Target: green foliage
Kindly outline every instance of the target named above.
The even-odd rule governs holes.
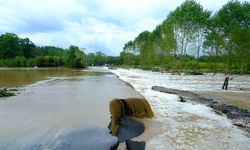
[[[7,34],[2,34],[0,37],[0,58],[12,58],[17,56],[21,56],[23,55],[23,51],[22,53],[21,48],[19,44],[19,40],[20,40],[18,36],[12,33],[5,33]]]
[[[8,33],[0,35],[0,66],[3,67],[32,67],[36,66],[41,67],[57,67],[61,66],[70,67],[82,68],[86,67],[86,62],[85,64],[84,58],[85,56],[83,52],[79,50],[79,48],[75,46],[71,46],[68,51],[64,50],[64,49],[52,46],[36,47],[34,43],[27,38],[21,39],[23,38],[19,38],[16,34],[11,33]]]
[[[99,51],[97,53],[96,51],[95,57],[94,64],[98,66],[104,65],[106,62],[106,55],[103,53]]]
[[[80,47],[74,46],[70,46],[68,52],[67,50],[67,54],[65,55],[67,55],[66,59],[67,65],[68,67],[77,68],[82,68],[86,67],[86,64],[84,59],[85,55],[84,52],[83,52],[78,48]]]
[[[46,46],[42,47],[38,47],[37,54],[38,52],[40,56],[63,56],[67,53],[66,52],[64,49],[52,46]]]
[[[108,65],[106,66],[113,65],[120,65],[124,64],[124,58],[122,54],[119,56],[121,57],[117,56],[108,56],[105,54],[99,51],[99,52],[94,53],[90,53],[86,55],[86,60],[85,60],[88,65],[93,66],[99,66]]]
[[[196,61],[188,61],[185,65],[185,69],[190,69],[191,70],[195,68],[196,66]]]
[[[130,54],[132,53],[121,52],[120,54],[120,58],[122,62],[122,64],[130,65],[134,66],[135,65],[139,65],[139,59],[140,59],[138,55]]]
[[[120,57],[123,63],[127,65],[135,65],[131,63],[139,57],[139,65],[144,68],[150,68],[155,66],[159,66],[168,70],[169,69],[174,70],[179,69],[179,73],[183,69],[195,70],[199,69],[208,70],[212,70],[216,73],[217,71],[234,72],[239,72],[234,70],[241,70],[240,72],[243,73],[249,72],[250,48],[250,6],[249,2],[230,1],[221,8],[218,12],[211,16],[211,11],[205,10],[200,4],[193,0],[187,0],[169,14],[168,14],[166,19],[151,32],[145,31],[141,32],[135,39],[130,41],[124,45],[123,52],[121,52]],[[131,54],[137,57],[132,57]]]
[[[31,60],[31,59],[27,62],[34,66],[41,67],[55,67],[64,66],[63,59],[62,57],[54,56],[36,56],[34,60]]]
[[[238,1],[230,1],[222,7],[214,17],[215,27],[221,35],[222,47],[224,49],[225,53],[227,56],[227,72],[230,72],[231,68],[232,68],[238,64],[236,63],[241,63],[241,71],[242,73],[247,63],[246,61],[250,58],[249,51],[250,44],[249,46],[249,42],[250,14],[250,4],[247,2],[241,3]],[[238,59],[234,59],[237,58],[238,56]]]
[[[19,42],[20,48],[22,52],[24,57],[29,58],[33,58],[35,55],[35,49],[36,47],[34,43],[27,38],[23,39],[19,38]]]

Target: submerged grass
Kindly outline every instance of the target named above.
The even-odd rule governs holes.
[[[112,135],[116,135],[119,125],[120,118],[123,117],[128,116],[126,117],[145,118],[150,118],[154,117],[153,112],[149,104],[146,99],[140,98],[129,98],[127,99],[115,99],[110,102],[110,106],[111,122],[109,127]]]
[[[6,97],[15,96],[15,93],[10,92],[10,91],[5,88],[6,89],[0,89],[0,97]]]

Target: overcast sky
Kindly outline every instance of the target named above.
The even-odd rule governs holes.
[[[145,30],[152,31],[162,20],[166,18],[167,14],[181,4],[185,0],[0,0],[0,34],[7,32],[15,33],[21,37],[28,37],[37,45],[41,46],[52,45],[65,48],[69,47],[71,45],[76,45],[82,48],[86,48],[86,52],[92,52],[101,51],[109,55],[118,55],[122,50],[123,45],[128,41],[133,39],[141,32]],[[216,11],[228,1],[226,0],[196,0],[207,9],[214,11]]]

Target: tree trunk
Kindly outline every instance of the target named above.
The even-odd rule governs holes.
[[[243,74],[244,64],[245,60],[243,55],[242,54],[240,58],[241,58],[240,74],[241,76]]]
[[[232,62],[231,57],[231,48],[228,48],[228,54],[227,65],[227,69],[226,73],[229,74],[230,74],[231,70],[231,66]]]
[[[173,67],[172,65],[173,68],[171,69],[174,69],[175,61],[176,51],[177,50],[173,49],[173,65],[172,63]]]
[[[186,48],[188,43],[186,39],[186,42],[184,48],[184,53],[182,54],[186,55]]]
[[[199,35],[203,33],[199,33],[197,39],[197,55],[196,68],[196,72],[198,69],[199,62],[200,52],[202,41],[202,35]]]
[[[199,62],[200,50],[200,45],[198,45],[197,51],[197,55],[196,68],[196,72],[198,69]]]
[[[217,61],[218,55],[218,47],[215,47],[215,57],[214,64],[215,62],[214,69],[214,76],[217,72],[217,65],[218,59]]]
[[[182,69],[182,56],[183,58],[182,54],[183,56],[184,46],[184,38],[182,38],[181,45],[181,51],[180,58],[180,62],[179,75],[181,75]]]

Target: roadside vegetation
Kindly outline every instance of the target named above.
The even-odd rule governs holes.
[[[120,56],[108,56],[102,52],[90,53],[86,54],[83,50],[76,46],[71,46],[67,49],[64,49],[52,46],[44,46],[40,47],[35,45],[29,38],[19,38],[15,33],[8,33],[0,35],[0,67],[63,67],[84,68],[87,66],[111,65],[111,67],[119,66],[128,67],[132,67],[144,69],[152,69],[158,71],[169,71],[179,73],[184,72],[192,74],[200,74],[206,72],[223,72],[227,74],[232,73],[242,74],[245,73],[250,73],[250,6],[249,2],[230,1],[215,13],[205,9],[200,4],[193,0],[187,0],[169,14],[159,25],[158,24],[152,32],[146,31],[141,32],[136,38],[127,42],[124,46]]]

